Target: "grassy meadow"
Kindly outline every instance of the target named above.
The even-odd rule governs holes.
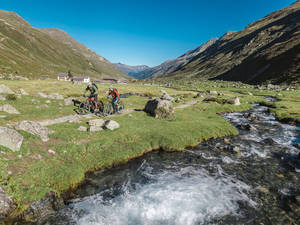
[[[63,123],[47,126],[54,131],[48,142],[42,142],[40,138],[23,131],[18,131],[25,137],[19,152],[13,152],[0,145],[0,185],[18,202],[18,209],[15,214],[25,209],[34,201],[40,199],[50,191],[60,195],[70,189],[74,188],[83,181],[86,172],[109,167],[123,163],[133,158],[138,157],[154,149],[162,149],[168,151],[183,150],[188,146],[194,146],[203,141],[212,138],[239,134],[237,130],[219,114],[226,112],[245,111],[251,109],[251,103],[265,101],[263,96],[277,96],[279,101],[272,104],[271,111],[275,113],[278,118],[290,117],[300,122],[300,91],[281,91],[279,97],[276,91],[263,91],[254,89],[249,86],[238,88],[225,83],[208,82],[196,84],[189,88],[182,85],[176,85],[174,89],[157,86],[146,86],[141,83],[137,83],[125,85],[115,85],[120,93],[134,93],[145,94],[149,96],[161,96],[161,90],[165,90],[172,96],[183,96],[181,102],[176,103],[175,106],[197,100],[198,103],[182,109],[176,109],[174,116],[168,119],[157,119],[150,117],[142,111],[134,111],[130,113],[117,115],[111,118],[120,124],[120,128],[114,131],[106,130],[92,133],[76,130],[81,126],[87,126],[87,118],[78,123]],[[30,94],[14,100],[0,101],[0,106],[7,103],[12,105],[20,111],[19,115],[10,115],[0,112],[6,118],[0,118],[0,126],[24,120],[32,120],[39,121],[50,118],[54,118],[74,114],[73,106],[65,106],[63,100],[51,100],[50,104],[45,102],[49,99],[37,97],[38,91],[46,94],[58,93],[66,97],[73,97],[83,100],[82,94],[86,85],[73,85],[68,82],[51,81],[0,81],[14,91],[22,88]],[[218,99],[223,100],[236,96],[240,97],[241,105],[237,106],[212,102],[207,103],[202,101],[208,95],[205,90],[215,90],[223,94]],[[149,97],[132,96],[122,100],[127,109],[143,109]],[[109,85],[99,85],[100,97],[104,97]],[[202,97],[194,98],[197,91],[201,91]],[[48,104],[47,108],[40,108],[36,106]],[[248,91],[254,94],[249,96]],[[50,148],[55,154],[49,152]]]

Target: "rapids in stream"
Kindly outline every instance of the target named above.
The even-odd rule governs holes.
[[[234,137],[214,139],[204,142],[196,147],[186,149],[186,152],[178,152],[168,153],[161,151],[153,152],[119,167],[95,172],[87,177],[85,183],[74,193],[76,197],[68,201],[67,205],[50,218],[37,224],[50,225],[152,225],[171,225],[222,224],[300,224],[300,160],[298,155],[300,151],[300,127],[280,123],[269,113],[266,107],[255,104],[252,110],[246,113],[229,113],[222,116],[239,129],[240,134]]]

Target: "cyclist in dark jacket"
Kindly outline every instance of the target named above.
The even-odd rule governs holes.
[[[87,87],[86,88],[84,93],[84,97],[85,97],[87,92],[90,92],[89,96],[90,98],[94,98],[94,101],[97,102],[98,102],[98,88],[96,84],[91,82],[89,82]]]

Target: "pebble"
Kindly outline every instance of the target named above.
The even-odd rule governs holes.
[[[50,149],[47,151],[51,154],[55,154],[55,151],[51,149]]]
[[[87,127],[81,126],[76,130],[87,132],[85,131],[87,131]]]
[[[261,187],[256,189],[263,193],[269,193],[269,190],[267,188]]]
[[[226,138],[224,138],[224,142],[227,144],[230,144],[230,139]]]

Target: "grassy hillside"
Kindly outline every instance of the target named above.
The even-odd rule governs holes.
[[[118,70],[107,60],[93,52],[83,45],[77,42],[64,32],[56,29],[44,30],[35,29],[28,23],[15,13],[0,10],[0,74],[5,76],[10,74],[33,78],[50,77],[55,77],[58,72],[65,72],[70,70],[75,74],[85,74],[94,77],[108,77],[127,78],[127,75]]]
[[[276,84],[283,83],[300,83],[300,5],[300,1],[297,2],[286,8],[270,14],[262,19],[251,24],[241,31],[229,33],[221,38],[203,52],[192,58],[189,62],[172,73],[167,74],[167,77],[179,79],[182,78],[210,78],[235,81],[240,81],[254,84],[267,82],[271,82]]]

